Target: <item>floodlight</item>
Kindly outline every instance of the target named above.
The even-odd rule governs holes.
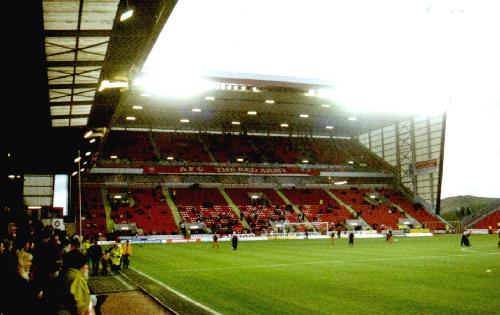
[[[128,19],[133,16],[134,10],[130,8],[129,8],[124,12],[122,13],[120,17],[120,21],[122,22]]]
[[[127,90],[128,88],[128,81],[115,81],[103,80],[98,90],[100,92],[106,89],[114,88],[118,88]]]

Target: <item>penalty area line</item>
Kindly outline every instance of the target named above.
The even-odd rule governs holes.
[[[143,276],[163,287],[173,293],[185,300],[201,308],[210,313],[220,315],[220,313],[196,301],[176,290],[170,287],[156,279],[132,267],[129,268],[131,269]]]

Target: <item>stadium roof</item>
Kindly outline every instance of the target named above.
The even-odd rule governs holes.
[[[348,137],[407,118],[409,114],[389,114],[363,110],[352,110],[330,98],[317,96],[330,90],[332,83],[324,79],[312,79],[270,74],[253,74],[229,71],[225,68],[206,71],[202,76],[211,86],[189,96],[174,94],[153,94],[141,82],[141,70],[151,71],[154,63],[143,69],[144,64],[169,18],[175,14],[176,1],[122,1],[116,0],[94,1],[89,0],[73,1],[50,1],[21,3],[14,1],[8,4],[10,13],[21,17],[3,28],[8,46],[3,51],[7,69],[7,83],[4,100],[6,119],[4,123],[2,156],[12,153],[7,165],[12,172],[68,172],[74,168],[73,160],[79,150],[93,150],[83,135],[91,129],[96,136],[111,128],[126,129],[152,129],[182,131],[212,131],[312,135]],[[177,92],[194,82],[175,77]],[[172,64],[184,64],[177,54],[164,56]],[[125,88],[104,88],[105,79],[111,83],[125,83]],[[130,19],[120,21],[121,15],[131,7],[135,11]],[[309,42],[295,43],[302,48],[319,49]],[[171,81],[166,81],[160,89],[167,90]],[[191,56],[204,55],[202,48]],[[169,42],[181,47],[173,38]],[[271,33],[258,36],[277,36]],[[250,39],[254,34],[244,34]],[[164,78],[160,77],[156,80],[161,83]],[[204,28],[203,22],[196,27]],[[357,94],[365,93],[360,89]]]

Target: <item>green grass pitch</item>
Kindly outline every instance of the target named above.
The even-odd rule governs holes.
[[[399,238],[392,244],[387,244],[384,239],[356,239],[353,248],[348,247],[346,239],[336,239],[333,246],[330,239],[251,241],[240,241],[238,251],[232,251],[230,242],[220,242],[220,249],[213,249],[211,243],[167,244],[135,244],[130,266],[216,312],[224,314],[463,314],[500,314],[500,249],[497,249],[498,235],[475,235],[471,237],[471,248],[461,249],[459,234],[431,237]]]

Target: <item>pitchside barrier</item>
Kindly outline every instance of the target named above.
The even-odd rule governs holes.
[[[132,243],[161,243],[165,244],[176,243],[190,243],[213,242],[213,234],[195,234],[188,238],[184,238],[180,235],[162,235],[140,236],[133,236],[121,237],[121,241],[129,240]],[[255,234],[237,234],[239,241],[255,241],[284,239],[289,240],[306,239],[306,236],[304,232],[293,232],[289,233],[267,233],[257,237]],[[431,236],[434,234],[425,229],[414,229],[412,230],[393,230],[393,235],[397,237]],[[379,234],[374,230],[368,230],[364,231],[354,231],[355,238],[385,238],[386,231]],[[328,239],[334,234],[337,239],[337,233],[335,232],[328,233],[327,235],[317,232],[308,232],[307,239]],[[218,240],[223,242],[231,240],[232,235],[219,235]],[[488,230],[476,229],[477,230],[472,230],[473,234],[487,234]],[[116,241],[99,241],[99,245],[107,245],[114,244]],[[348,238],[349,231],[341,231],[341,238]]]

